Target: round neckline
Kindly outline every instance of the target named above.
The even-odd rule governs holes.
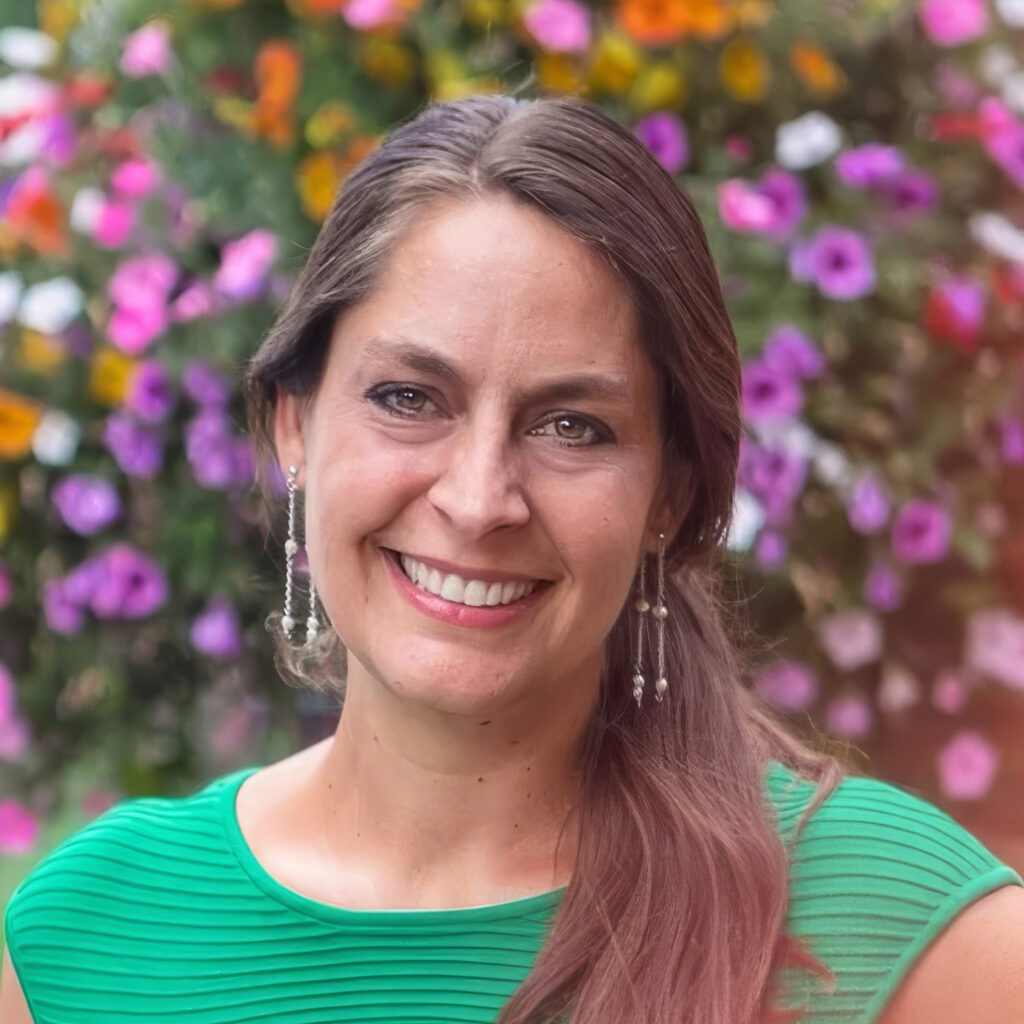
[[[243,768],[224,777],[220,797],[221,816],[232,849],[240,865],[249,877],[267,896],[306,915],[334,923],[381,925],[393,924],[410,925],[458,924],[519,918],[554,908],[560,903],[569,886],[564,886],[501,903],[453,908],[406,909],[402,908],[370,909],[348,908],[316,900],[286,886],[273,877],[256,858],[243,835],[238,821],[236,802],[238,792],[244,780],[265,766],[256,765]]]

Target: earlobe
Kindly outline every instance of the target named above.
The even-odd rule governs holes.
[[[289,467],[294,465],[299,468],[300,487],[305,461],[305,448],[302,411],[303,405],[301,397],[292,394],[278,387],[275,401],[274,426],[275,447],[282,474],[287,478]]]

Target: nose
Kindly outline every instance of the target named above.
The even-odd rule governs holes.
[[[492,422],[480,421],[468,424],[449,439],[441,454],[442,467],[427,495],[428,499],[450,526],[468,539],[475,539],[497,529],[523,525],[530,519],[530,509],[524,493],[517,453],[510,446],[503,431]]]

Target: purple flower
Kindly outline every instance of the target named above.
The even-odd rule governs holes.
[[[194,621],[190,630],[190,641],[197,650],[211,657],[221,660],[229,660],[238,656],[243,648],[239,617],[234,607],[224,597],[214,596],[208,603],[202,612]]]
[[[872,256],[863,236],[850,229],[827,224],[808,240],[794,244],[790,251],[790,271],[795,280],[807,283],[813,282],[821,293],[830,298],[843,301],[858,299],[874,290],[876,278]]]
[[[905,163],[903,155],[898,148],[878,143],[870,143],[841,153],[836,157],[835,165],[838,176],[845,184],[860,188],[872,188],[904,169]]]
[[[73,635],[80,631],[85,622],[85,613],[83,605],[72,599],[64,580],[53,579],[43,582],[42,593],[43,611],[49,630],[64,635]]]
[[[912,499],[903,506],[892,526],[891,539],[892,551],[896,558],[905,564],[932,563],[940,561],[946,556],[950,543],[952,526],[949,514],[941,505],[922,499]]]
[[[938,754],[937,765],[942,791],[951,798],[965,800],[977,800],[985,796],[991,788],[1000,763],[1000,755],[998,749],[976,730],[961,729]]]
[[[174,405],[174,395],[169,374],[163,364],[158,359],[148,359],[138,364],[131,375],[125,400],[126,406],[140,418],[151,423],[157,423],[166,419]]]
[[[903,586],[901,578],[894,568],[882,559],[872,564],[865,577],[863,587],[863,595],[865,600],[878,611],[885,612],[893,611],[900,607],[903,601]]]
[[[61,479],[52,490],[51,498],[66,525],[80,535],[87,536],[96,533],[117,519],[121,512],[121,504],[117,491],[109,482],[98,477],[85,474],[72,474]]]
[[[843,671],[853,671],[879,659],[883,648],[883,632],[878,617],[867,609],[852,608],[829,616],[822,620],[818,628],[818,635],[822,645],[835,665]]]
[[[152,478],[160,471],[163,461],[163,440],[161,432],[156,428],[138,423],[131,414],[120,410],[113,413],[107,418],[103,439],[121,470],[131,477]]]
[[[108,296],[115,305],[136,309],[164,305],[176,281],[178,273],[177,264],[169,257],[159,252],[126,259],[119,264],[109,279],[107,286]]]
[[[749,441],[744,437],[741,443],[739,471],[740,482],[763,506],[767,523],[778,524],[785,519],[795,501],[802,492],[807,476],[807,460],[800,456],[783,450],[763,448]]]
[[[89,605],[94,614],[103,619],[117,618],[136,619],[149,615],[167,600],[168,586],[165,574],[153,559],[124,542],[109,547],[101,556],[104,574],[92,595]]]
[[[874,715],[871,707],[866,698],[859,694],[845,694],[837,697],[830,701],[826,710],[826,729],[835,736],[847,739],[861,739],[870,734],[874,723]]]
[[[652,153],[669,174],[676,174],[689,163],[690,153],[687,130],[685,125],[679,117],[667,112],[658,112],[650,115],[640,120],[634,127],[634,133]]]
[[[231,383],[228,378],[214,370],[207,364],[199,360],[192,360],[186,364],[182,377],[182,385],[186,393],[192,401],[201,406],[214,406],[221,407],[227,405],[231,396]]]
[[[171,303],[171,318],[177,322],[188,322],[214,313],[221,306],[221,301],[210,285],[203,281],[197,280],[184,289]]]
[[[718,187],[718,206],[724,225],[735,230],[764,235],[779,243],[786,242],[805,215],[807,206],[805,191],[801,180],[788,172],[773,168],[766,172],[755,185],[739,179],[730,179]]]
[[[762,362],[768,366],[797,379],[806,379],[818,377],[823,371],[826,364],[824,356],[811,339],[792,324],[782,324],[773,330],[766,338],[762,353]]]
[[[233,300],[244,300],[255,297],[264,287],[266,278],[277,252],[277,238],[266,228],[257,228],[240,238],[225,244],[221,253],[221,263],[213,278],[213,287],[220,294]]]
[[[585,52],[590,44],[591,32],[588,8],[575,0],[535,0],[523,14],[523,23],[530,33],[544,49],[559,52]]]
[[[1004,416],[1000,421],[1001,447],[1003,460],[1008,464],[1015,465],[1024,464],[1024,421],[1014,416]]]
[[[932,210],[937,205],[938,191],[933,177],[924,171],[914,170],[905,170],[886,179],[879,187],[880,193],[886,198],[895,217],[897,225],[901,226],[914,217]]]
[[[989,23],[988,12],[983,0],[918,0],[918,15],[920,23],[931,41],[941,46],[956,46],[975,39],[986,31]]]
[[[210,406],[202,410],[187,423],[184,430],[185,450],[194,478],[202,486],[209,489],[225,489],[235,481],[236,461],[232,444],[233,437],[230,419],[220,410]]]
[[[982,143],[987,153],[1019,187],[1024,188],[1024,125],[1014,117],[1008,108],[999,99],[989,97],[982,101],[978,108],[982,130]]]
[[[771,421],[793,417],[803,409],[804,397],[800,385],[788,374],[767,365],[762,361],[754,360],[743,365],[742,382],[742,405],[744,418],[751,423]]]
[[[787,712],[797,712],[806,710],[814,703],[818,696],[820,685],[818,678],[809,666],[799,660],[787,660],[775,665],[770,666],[761,671],[754,684],[755,689],[764,700],[775,708]]]
[[[778,169],[770,169],[761,178],[757,189],[770,203],[773,209],[773,222],[767,233],[775,242],[783,243],[791,236],[806,214],[807,206],[806,195],[802,180],[794,174]]]
[[[862,534],[871,534],[879,531],[889,522],[890,506],[879,478],[873,472],[864,472],[856,480],[847,499],[846,508],[849,523],[854,530]]]
[[[788,542],[786,536],[778,530],[767,527],[760,532],[755,547],[755,559],[762,568],[769,570],[775,570],[784,563],[788,554]]]

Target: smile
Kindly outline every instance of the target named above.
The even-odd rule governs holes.
[[[407,578],[422,590],[452,603],[473,607],[492,607],[511,604],[529,595],[545,581],[538,580],[526,581],[515,580],[501,581],[487,581],[463,577],[456,574],[443,572],[400,552],[396,552],[399,563]]]

